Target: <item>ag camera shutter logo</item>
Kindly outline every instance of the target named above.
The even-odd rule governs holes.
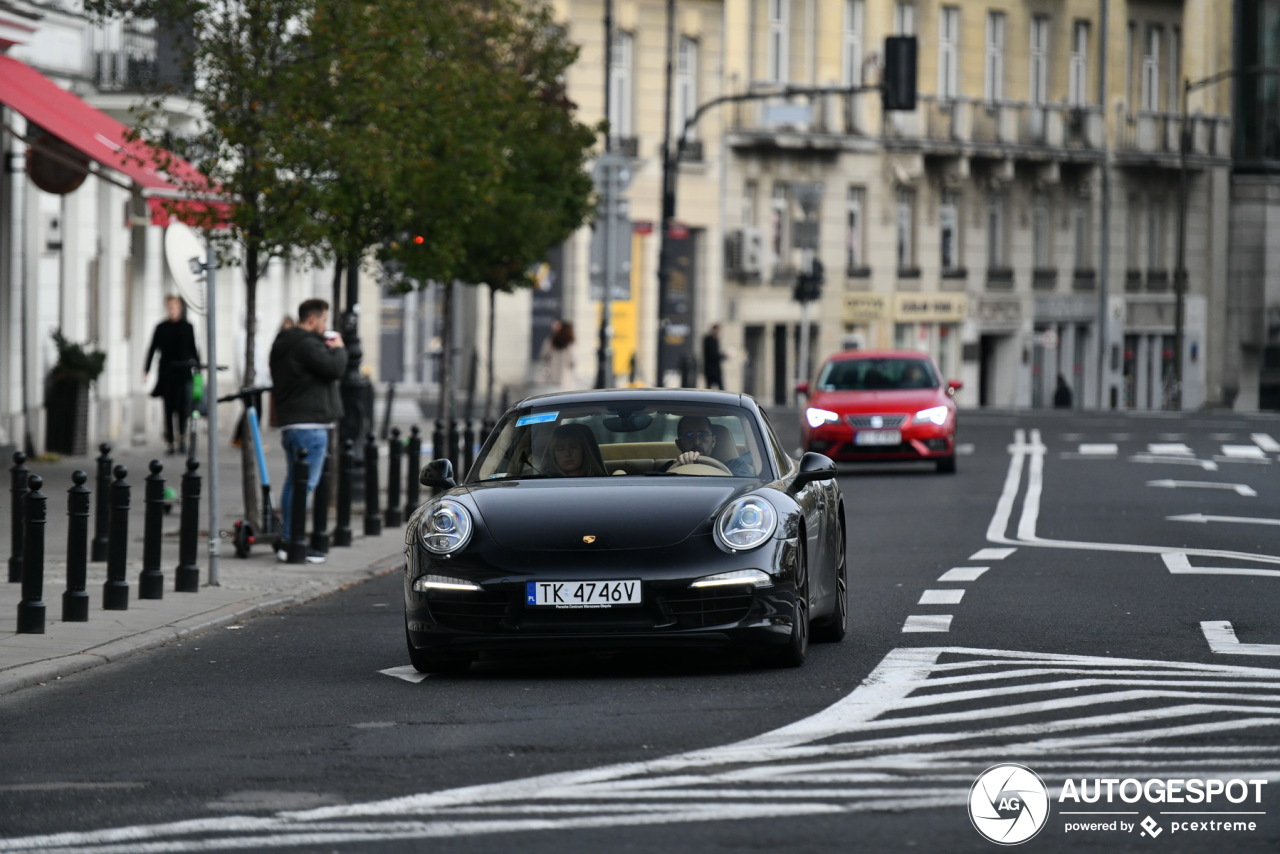
[[[1047,787],[1035,772],[1022,765],[1007,763],[991,767],[978,776],[971,788],[969,800],[969,814],[975,829],[990,841],[1005,845],[1019,844],[1033,838],[1046,825],[1049,815],[1049,797]]]

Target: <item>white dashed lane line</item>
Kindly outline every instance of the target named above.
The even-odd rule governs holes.
[[[902,628],[902,633],[934,632],[949,632],[953,614],[917,614],[908,616]],[[956,605],[961,602],[966,591],[962,588],[931,589],[924,590],[917,604],[921,606],[939,606]],[[936,579],[940,583],[963,583],[975,581],[989,570],[989,566],[957,566],[947,570]],[[988,561],[1003,560],[1015,552],[1017,548],[983,548],[971,555],[969,559]]]

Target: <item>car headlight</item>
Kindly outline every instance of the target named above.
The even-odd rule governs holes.
[[[421,517],[418,525],[420,540],[425,548],[431,553],[439,555],[447,555],[461,550],[470,540],[473,528],[471,516],[463,506],[454,500],[442,499]]]
[[[771,538],[776,528],[778,520],[777,512],[769,502],[758,496],[745,496],[734,501],[721,512],[713,528],[717,544],[724,550],[730,553],[755,549]]]
[[[938,406],[919,411],[914,415],[914,423],[923,423],[930,422],[940,426],[945,423],[949,415],[948,407],[944,406]]]
[[[689,588],[701,588],[740,585],[749,585],[755,587],[767,587],[773,584],[771,577],[763,571],[755,569],[738,570],[706,576],[691,583]]]
[[[808,423],[811,428],[816,428],[826,423],[839,421],[839,415],[831,411],[814,407],[808,407],[805,414]]]

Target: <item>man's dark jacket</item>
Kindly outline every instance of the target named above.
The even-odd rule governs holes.
[[[345,348],[327,348],[321,334],[298,327],[281,330],[273,343],[269,360],[278,421],[281,427],[305,423],[334,423],[341,419],[343,414],[339,383],[349,358]]]

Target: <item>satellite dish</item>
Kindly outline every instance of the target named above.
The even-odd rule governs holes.
[[[203,267],[207,253],[206,244],[193,229],[179,222],[172,222],[166,229],[164,244],[165,256],[170,274],[178,292],[190,306],[202,312],[204,304],[203,284],[204,276]]]

